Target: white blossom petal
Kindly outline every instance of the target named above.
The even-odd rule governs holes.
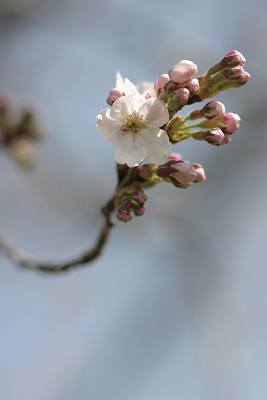
[[[96,119],[96,123],[97,127],[101,130],[104,137],[108,139],[112,139],[114,135],[115,134],[120,130],[121,126],[121,122],[111,117],[110,114],[111,110],[109,109],[105,109],[103,110],[97,114]]]
[[[115,119],[121,120],[132,114],[133,112],[138,111],[138,110],[146,101],[143,96],[137,93],[137,94],[127,96],[123,96],[116,100],[113,105],[110,112],[111,117]]]
[[[116,82],[115,87],[119,89],[122,93],[123,92],[124,86],[124,79],[121,73],[119,72],[117,72],[116,75]]]
[[[147,150],[147,154],[145,162],[150,163],[161,164],[167,161],[169,155],[171,151],[171,144],[168,137],[167,133],[163,130],[154,128],[155,129],[143,129],[140,133],[143,137],[145,141],[145,145]]]
[[[116,161],[121,164],[127,164],[130,168],[138,165],[145,159],[147,152],[145,145],[144,147],[143,139],[141,135],[129,133],[120,132],[114,138],[113,142],[115,157]]]
[[[137,89],[139,93],[143,95],[148,92],[151,96],[156,97],[156,92],[154,87],[154,83],[150,81],[140,81],[136,86]]]
[[[151,99],[146,100],[146,103],[142,105],[139,111],[143,116],[145,123],[147,127],[155,128],[157,127],[158,128],[164,125],[168,122],[169,118],[169,113],[167,108],[164,103],[159,100],[154,98],[149,98]]]
[[[131,95],[139,93],[137,88],[128,78],[124,78],[119,71],[118,73],[117,71],[116,78],[116,87],[127,96],[127,95]]]

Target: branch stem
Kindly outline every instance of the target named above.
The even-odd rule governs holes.
[[[92,262],[94,260],[100,256],[109,238],[111,231],[115,224],[113,217],[113,214],[115,210],[115,200],[120,190],[130,181],[133,169],[134,168],[129,168],[125,176],[117,187],[114,194],[107,202],[101,210],[104,218],[104,221],[100,230],[97,238],[93,246],[87,249],[77,256],[68,260],[60,262],[53,262],[39,261],[23,250],[9,243],[0,235],[0,253],[4,255],[18,265],[25,268],[44,272],[55,273],[63,272]]]

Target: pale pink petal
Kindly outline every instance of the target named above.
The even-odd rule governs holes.
[[[112,139],[115,134],[120,130],[121,126],[121,122],[115,119],[110,116],[110,109],[105,109],[103,110],[97,114],[96,119],[96,124],[98,128],[100,128],[101,131],[104,137],[108,139]]]
[[[156,97],[156,93],[153,82],[149,81],[140,81],[136,86],[139,93],[143,95],[146,93],[148,93],[152,96],[150,97]]]
[[[115,157],[116,161],[120,164],[127,164],[130,168],[138,165],[143,161],[146,156],[146,152],[147,152],[142,139],[139,134],[134,134],[127,132],[120,132],[114,137],[113,142]]]
[[[130,95],[138,93],[138,91],[135,85],[128,79],[123,77],[120,72],[117,72],[116,75],[116,86],[120,91],[124,93],[124,95]]]
[[[147,155],[145,161],[149,163],[161,164],[167,161],[170,154],[171,148],[171,144],[168,137],[167,133],[163,130],[155,128],[153,129],[143,129],[140,133],[143,137],[147,152]]]
[[[116,100],[113,105],[110,113],[111,117],[115,119],[122,120],[133,113],[134,112],[138,111],[138,110],[146,101],[143,96],[137,93],[136,95],[123,96]]]
[[[139,112],[139,113],[143,115],[144,120],[147,127],[156,128],[158,128],[166,124],[169,120],[169,113],[167,108],[164,103],[159,100],[154,98],[150,98],[140,107]]]

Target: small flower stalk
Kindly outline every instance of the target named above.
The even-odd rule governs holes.
[[[187,161],[178,153],[172,153],[172,145],[184,140],[190,139],[202,141],[214,146],[220,146],[230,143],[234,134],[240,127],[241,120],[238,114],[227,111],[224,104],[216,100],[210,100],[203,106],[192,111],[186,115],[179,114],[180,110],[186,106],[211,98],[225,90],[242,86],[250,80],[251,76],[245,69],[246,58],[239,52],[235,49],[226,54],[220,61],[209,67],[205,74],[198,75],[198,67],[193,61],[187,60],[178,61],[167,73],[163,73],[153,82],[144,81],[136,85],[117,72],[116,85],[110,91],[107,98],[107,102],[110,107],[100,111],[97,115],[97,125],[101,130],[104,137],[112,142],[115,157],[118,167],[119,183],[130,171],[130,178],[116,197],[117,218],[121,221],[126,222],[132,220],[134,216],[142,216],[144,212],[144,205],[147,199],[143,190],[161,182],[170,183],[176,187],[185,189],[196,183],[206,181],[206,176],[202,164]]]

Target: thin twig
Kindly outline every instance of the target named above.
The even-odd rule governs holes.
[[[130,180],[133,169],[129,168],[125,176],[117,187],[115,193],[112,197],[101,210],[104,217],[104,222],[94,245],[75,257],[62,262],[53,262],[39,261],[21,249],[7,242],[4,238],[0,236],[0,252],[18,265],[25,268],[46,272],[50,272],[54,273],[63,272],[79,266],[85,265],[91,262],[100,256],[105,245],[106,244],[114,224],[113,215],[115,208],[115,202],[117,194]]]

